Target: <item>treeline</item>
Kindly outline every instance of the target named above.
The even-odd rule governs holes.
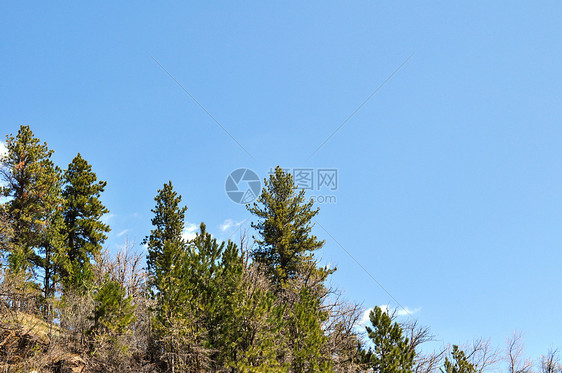
[[[254,217],[255,241],[250,245],[244,236],[236,243],[214,239],[202,223],[195,239],[187,240],[182,237],[187,209],[169,181],[157,192],[152,213],[152,228],[142,243],[147,252],[146,261],[129,246],[115,255],[102,248],[110,228],[101,218],[109,212],[100,200],[107,182],[98,180],[89,163],[78,154],[63,171],[51,161],[52,151],[33,134],[29,127],[21,126],[17,134],[6,137],[6,153],[0,160],[3,181],[0,226],[0,369],[4,371],[165,372],[342,372],[427,373],[437,371],[452,373],[482,372],[498,362],[500,353],[483,340],[466,347],[442,348],[430,354],[419,346],[433,339],[429,329],[414,322],[398,323],[393,314],[376,307],[370,312],[369,327],[358,325],[362,315],[361,307],[343,300],[340,292],[330,286],[327,280],[335,270],[320,265],[314,253],[325,243],[312,233],[313,221],[319,210],[295,186],[291,176],[278,167],[268,179],[256,203],[247,207]],[[524,358],[520,340],[517,336],[508,345],[508,373],[529,373],[533,367]],[[562,372],[555,350],[541,359],[540,370],[544,373]]]

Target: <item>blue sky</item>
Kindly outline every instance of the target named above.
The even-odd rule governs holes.
[[[536,357],[552,346],[562,347],[561,298],[562,229],[562,132],[561,119],[562,11],[561,3],[487,2],[456,3],[368,2],[249,3],[112,3],[94,6],[52,2],[40,5],[23,2],[4,3],[0,17],[0,126],[3,134],[17,131],[19,124],[27,124],[56,151],[55,161],[63,167],[79,151],[109,185],[103,199],[111,211],[112,234],[106,245],[114,250],[128,238],[139,243],[148,232],[154,195],[163,183],[171,179],[189,208],[187,219],[191,225],[204,221],[215,235],[226,239],[236,228],[220,229],[230,219],[232,225],[249,217],[244,208],[230,201],[224,191],[225,179],[232,170],[247,166],[263,177],[277,164],[287,168],[334,168],[338,170],[337,203],[323,204],[318,218],[317,235],[327,240],[320,256],[339,267],[332,282],[345,291],[348,298],[368,306],[395,303],[332,238],[336,239],[390,294],[446,342],[462,343],[476,337],[489,337],[500,346],[515,329],[524,332],[528,352]],[[308,158],[395,70],[395,74],[312,157]],[[157,65],[156,60],[232,135],[245,151]]]

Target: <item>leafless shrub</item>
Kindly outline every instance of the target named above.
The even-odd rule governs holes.
[[[7,308],[16,311],[28,313],[34,313],[39,311],[41,292],[37,284],[30,281],[30,275],[24,272],[15,273],[3,268],[0,272],[0,309]]]
[[[86,335],[87,331],[91,329],[93,325],[92,317],[94,310],[94,303],[91,291],[84,292],[68,292],[58,303],[56,307],[60,324],[65,332],[61,338],[63,343],[72,351],[79,354],[85,353],[88,349]]]
[[[328,336],[327,351],[328,356],[332,357],[334,372],[356,372],[360,367],[357,361],[358,347],[362,341],[357,331],[357,326],[360,321],[362,314],[362,306],[346,301],[340,291],[330,290],[332,297],[326,302],[326,306],[329,316],[324,325],[324,332]]]
[[[134,315],[134,321],[129,327],[126,333],[118,334],[111,334],[95,333],[95,348],[92,354],[94,362],[100,371],[115,371],[126,372],[141,371],[148,369],[147,354],[152,344],[151,323],[152,316],[151,311],[152,303],[147,295],[147,275],[144,269],[144,255],[136,250],[133,242],[127,240],[118,252],[112,256],[106,249],[97,257],[95,266],[97,286],[107,277],[116,282],[126,291],[126,295],[130,297],[135,308]]]
[[[168,369],[172,372],[203,372],[208,371],[211,363],[209,356],[211,351],[201,346],[199,342],[202,338],[201,331],[195,327],[191,320],[184,318],[173,318],[167,320],[169,327],[159,342],[165,347],[163,356],[168,362]]]
[[[39,311],[38,302],[40,291],[34,284],[28,281],[28,276],[22,273],[15,274],[3,269],[0,276],[0,368],[4,371],[28,371],[32,369],[42,369],[50,363],[51,359],[61,359],[64,354],[64,350],[59,349],[54,340],[60,336],[61,332],[59,328],[52,324],[44,321]]]
[[[441,367],[444,359],[447,353],[447,348],[444,347],[429,353],[417,353],[414,359],[414,373],[428,373],[441,372]]]

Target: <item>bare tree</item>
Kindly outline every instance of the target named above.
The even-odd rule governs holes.
[[[524,346],[522,339],[522,334],[515,332],[507,341],[505,357],[507,364],[508,369],[508,373],[531,373],[533,364],[531,360],[525,357]]]
[[[447,347],[442,347],[442,348],[429,353],[419,353],[415,355],[414,362],[414,373],[430,373],[441,372],[442,363],[447,353]]]
[[[327,350],[327,354],[332,357],[334,372],[356,372],[360,368],[357,361],[358,347],[361,342],[361,338],[357,329],[363,312],[360,305],[349,302],[344,299],[341,291],[330,289],[331,296],[326,302],[326,306],[329,316],[323,327],[325,333],[328,337]]]
[[[492,346],[489,339],[480,338],[473,340],[473,342],[464,348],[468,360],[474,365],[475,369],[479,372],[489,371],[496,367],[497,363],[501,360],[501,354],[498,348]]]
[[[401,323],[404,335],[409,339],[411,348],[416,352],[414,360],[414,366],[413,368],[415,373],[431,373],[440,371],[440,369],[443,360],[447,352],[447,347],[443,347],[433,351],[434,352],[422,352],[419,347],[423,344],[436,341],[434,335],[428,326],[420,325],[418,321],[419,320],[412,319]]]
[[[429,327],[420,325],[417,320],[413,319],[401,323],[400,325],[403,331],[405,337],[409,338],[411,348],[415,350],[421,344],[435,340],[435,335],[433,335]]]
[[[540,373],[562,373],[562,365],[560,362],[560,358],[559,354],[558,349],[550,349],[546,355],[542,355],[540,361]]]

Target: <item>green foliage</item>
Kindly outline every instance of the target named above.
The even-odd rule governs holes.
[[[2,167],[1,172],[6,185],[1,188],[1,195],[9,200],[2,206],[2,212],[7,218],[11,227],[12,236],[8,254],[8,268],[14,272],[25,272],[31,275],[42,274],[43,290],[45,300],[52,296],[56,279],[54,275],[55,270],[53,261],[58,251],[62,249],[64,238],[60,229],[62,223],[61,208],[62,201],[60,179],[60,171],[50,159],[53,151],[48,148],[46,143],[41,143],[34,135],[29,126],[21,126],[16,136],[10,135],[6,137],[7,154],[1,158]]]
[[[203,345],[210,351],[215,351],[210,356],[214,364],[213,369],[218,370],[222,367],[235,367],[243,371],[260,371],[260,369],[267,371],[276,371],[284,367],[278,358],[283,348],[281,332],[283,325],[284,307],[276,303],[276,298],[272,292],[257,285],[254,281],[259,281],[259,275],[252,278],[251,269],[245,267],[244,260],[238,247],[230,241],[220,243],[207,232],[205,225],[201,224],[200,231],[192,243],[192,249],[185,264],[189,275],[185,277],[193,279],[192,288],[196,289],[197,296],[195,301],[201,314],[197,319],[201,320],[206,338]]]
[[[304,264],[313,262],[313,252],[321,248],[325,242],[311,234],[313,218],[318,214],[319,210],[313,208],[313,201],[306,202],[304,189],[298,193],[291,174],[285,173],[278,165],[269,180],[265,180],[265,185],[257,202],[247,209],[258,218],[258,223],[252,223],[252,227],[256,229],[260,237],[256,242],[258,247],[253,253],[253,259],[258,263],[264,264],[274,283],[283,284],[289,279],[296,277],[300,267]]]
[[[65,249],[57,258],[62,283],[66,291],[70,289],[83,290],[93,277],[91,263],[94,257],[101,252],[103,242],[107,238],[106,233],[110,231],[109,226],[101,221],[102,216],[109,212],[99,199],[106,185],[105,181],[97,181],[96,175],[92,170],[91,165],[78,154],[72,161],[64,173],[65,188],[62,194],[64,199],[64,230],[66,234]]]
[[[128,326],[135,321],[134,312],[135,308],[132,302],[132,298],[128,296],[125,288],[116,281],[106,278],[101,287],[95,292],[94,297],[95,306],[93,319],[94,324],[90,332],[101,333],[107,333],[115,335],[126,333]]]
[[[181,292],[183,277],[183,264],[186,253],[186,242],[182,239],[182,234],[185,224],[185,214],[187,207],[180,207],[181,197],[173,189],[172,183],[168,182],[159,190],[155,198],[156,204],[155,208],[151,210],[154,214],[152,221],[153,228],[149,236],[144,239],[143,244],[147,245],[148,254],[147,259],[147,268],[149,273],[153,296],[157,303],[157,314],[158,322],[165,324],[167,318],[171,318],[176,312],[182,312],[182,303],[185,296]]]
[[[366,327],[368,335],[374,346],[374,348],[365,353],[363,359],[367,366],[376,372],[387,373],[405,373],[412,372],[412,370],[415,353],[410,347],[409,340],[402,335],[402,330],[399,324],[393,320],[387,313],[382,311],[380,307],[376,306],[369,316],[372,327]]]
[[[298,301],[293,308],[292,313],[290,317],[292,353],[293,357],[292,368],[293,372],[327,372],[331,371],[331,364],[330,357],[324,355],[323,347],[328,340],[322,329],[322,322],[326,320],[327,314],[321,310],[321,301],[307,288],[303,288],[300,292]]]
[[[152,221],[153,229],[143,242],[147,247],[148,252],[147,261],[147,266],[151,296],[155,302],[153,323],[152,327],[160,355],[170,369],[182,369],[191,364],[199,364],[197,355],[193,361],[193,351],[195,346],[199,346],[200,335],[196,327],[193,310],[198,305],[192,300],[196,290],[191,285],[193,279],[186,275],[186,266],[188,255],[188,245],[181,236],[185,225],[185,214],[187,207],[180,207],[181,197],[174,191],[171,181],[157,192],[155,208],[151,210],[154,214]]]
[[[236,347],[232,348],[229,357],[225,365],[236,368],[239,372],[287,372],[290,365],[286,360],[286,356],[290,353],[288,346],[287,336],[285,332],[286,324],[284,318],[285,308],[283,304],[278,304],[277,299],[273,293],[253,284],[246,282],[252,278],[246,278],[245,291],[238,293],[239,303],[235,311],[231,324],[231,335]]]
[[[0,283],[3,298],[0,306],[42,315],[51,327],[58,323],[57,331],[65,341],[72,341],[72,353],[87,352],[89,361],[96,363],[99,372],[124,367],[135,359],[134,368],[147,367],[175,372],[227,371],[232,372],[327,372],[338,370],[332,362],[337,347],[331,345],[326,326],[331,317],[324,302],[328,293],[323,283],[332,270],[318,267],[313,253],[325,244],[311,233],[318,210],[296,189],[291,176],[278,167],[267,182],[257,203],[248,208],[259,220],[251,225],[258,230],[259,238],[250,260],[232,241],[222,242],[211,236],[203,222],[194,240],[183,239],[187,207],[181,207],[182,199],[169,181],[156,193],[151,232],[142,242],[147,248],[147,273],[138,272],[138,259],[130,267],[126,258],[108,259],[99,254],[111,228],[100,219],[109,210],[99,201],[107,182],[98,180],[89,163],[78,154],[63,172],[50,161],[53,151],[35,137],[29,127],[21,126],[16,136],[7,136],[7,154],[0,159],[2,176],[5,182],[0,194],[7,201],[0,205],[0,251],[8,265]]]
[[[228,327],[237,306],[234,300],[234,296],[239,289],[243,267],[243,262],[236,245],[229,241],[220,243],[207,232],[205,224],[201,224],[200,231],[196,236],[192,243],[184,264],[185,272],[186,290],[190,293],[192,301],[196,304],[196,319],[200,320],[199,325],[206,337],[203,345],[210,350],[219,351],[215,356],[215,360],[225,360],[232,342],[235,342]]]
[[[53,222],[59,201],[59,179],[58,170],[50,159],[53,151],[48,148],[46,143],[41,143],[34,135],[29,126],[21,126],[16,136],[10,135],[6,137],[7,154],[2,158],[2,176],[7,185],[1,188],[1,196],[8,197],[8,201],[3,207],[4,212],[9,218],[13,233],[13,242],[12,251],[8,254],[9,267],[14,271],[26,271],[42,264],[42,259],[39,255],[40,248],[49,249],[53,234]]]
[[[267,180],[258,201],[247,209],[258,218],[258,222],[251,224],[258,232],[257,248],[251,253],[255,263],[263,267],[272,283],[277,297],[288,305],[282,317],[287,331],[287,346],[290,356],[290,370],[296,372],[322,372],[331,370],[330,358],[325,355],[325,347],[327,340],[321,325],[326,321],[328,315],[321,311],[322,298],[325,292],[323,282],[332,271],[325,268],[318,268],[313,253],[325,244],[312,234],[313,220],[319,210],[313,208],[313,201],[306,201],[304,190],[298,191],[291,175],[276,167],[274,174]]]
[[[187,207],[180,207],[181,197],[174,190],[171,181],[159,189],[155,198],[156,204],[155,208],[150,210],[155,214],[151,221],[154,228],[151,231],[149,236],[144,239],[143,244],[147,246],[148,253],[147,260],[147,268],[152,277],[151,280],[151,285],[155,287],[158,292],[172,291],[173,276],[178,277],[181,270],[181,265],[182,258],[185,253],[186,245],[182,237],[182,233],[185,225],[185,214]],[[167,297],[166,293],[160,296]],[[166,299],[170,301],[173,299]]]
[[[477,371],[475,365],[469,362],[463,350],[459,349],[457,345],[453,345],[453,349],[451,353],[452,357],[452,361],[445,357],[444,367],[445,368],[441,370],[445,373],[476,373]]]

